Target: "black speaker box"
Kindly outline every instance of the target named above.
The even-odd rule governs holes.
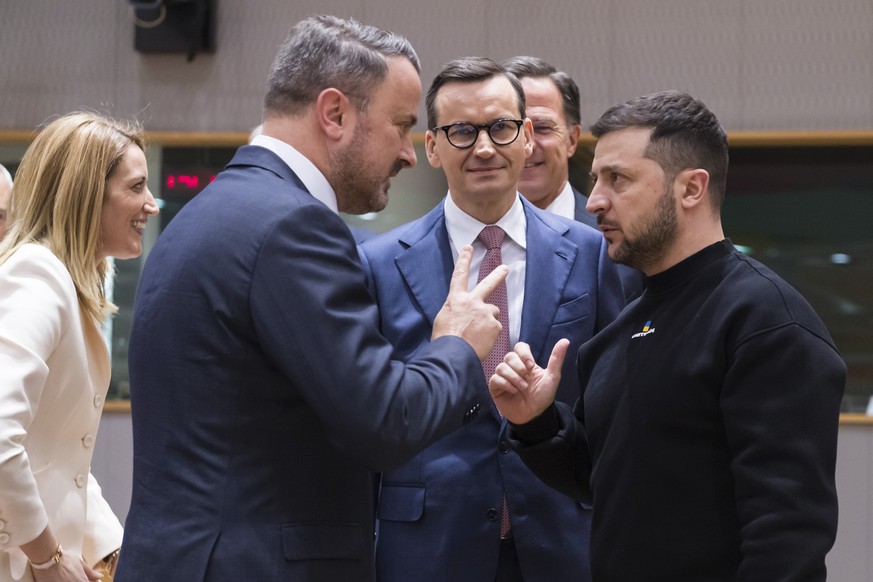
[[[198,52],[215,52],[215,24],[216,0],[155,0],[145,1],[129,0],[134,19],[135,31],[134,40],[135,50],[144,53],[185,53],[190,62]]]

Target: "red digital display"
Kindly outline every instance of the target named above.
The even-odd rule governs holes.
[[[235,153],[236,147],[165,147],[163,151],[160,188],[162,198],[184,204],[200,193],[215,179]]]
[[[190,198],[202,191],[208,184],[215,180],[216,176],[215,170],[210,168],[190,168],[175,170],[169,170],[165,168],[162,189],[162,195],[166,197],[171,197]]]
[[[170,189],[185,188],[194,190],[196,189],[200,189],[200,177],[196,175],[177,174],[169,174],[166,179],[166,188]],[[214,182],[216,175],[208,176],[208,183]]]

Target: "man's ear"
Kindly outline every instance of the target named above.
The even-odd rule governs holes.
[[[707,171],[702,168],[683,170],[677,177],[678,185],[682,188],[681,201],[682,206],[686,208],[692,208],[704,202],[709,203],[709,195],[708,191],[709,175]]]
[[[429,130],[425,131],[425,149],[428,160],[430,164],[433,168],[441,168],[441,161],[438,154],[435,149],[436,145],[436,132]]]
[[[533,126],[530,118],[525,118],[522,128],[524,139],[525,159],[529,158],[532,154],[534,150],[533,131]]]
[[[329,88],[322,91],[318,96],[316,102],[316,117],[322,131],[332,140],[339,141],[353,129],[353,108],[348,98],[339,90],[335,88]]]
[[[578,145],[579,139],[581,132],[581,125],[577,123],[569,125],[569,132],[568,137],[569,141],[568,154],[568,158],[572,158]]]

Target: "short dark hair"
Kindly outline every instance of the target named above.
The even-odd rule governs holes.
[[[558,70],[553,66],[540,58],[529,56],[517,56],[504,61],[503,66],[521,80],[525,78],[549,78],[557,88],[562,98],[564,117],[569,124],[581,124],[580,94],[578,87],[574,80],[566,73]]]
[[[268,80],[264,105],[265,113],[293,115],[315,101],[321,91],[333,87],[343,92],[360,112],[365,110],[371,93],[387,77],[388,67],[387,57],[406,57],[420,73],[420,62],[410,42],[402,36],[351,19],[345,20],[333,16],[319,15],[303,20],[292,27],[273,62]]]
[[[723,203],[729,158],[726,132],[714,114],[700,101],[683,92],[675,91],[664,91],[636,98],[611,108],[605,112],[590,129],[594,137],[599,138],[608,133],[632,127],[648,127],[652,128],[645,156],[661,166],[670,182],[682,171],[691,168],[702,168],[710,174],[709,188],[714,208],[719,209]]]
[[[484,81],[497,76],[504,76],[509,80],[518,97],[519,113],[521,118],[525,119],[525,101],[523,89],[517,77],[508,71],[501,65],[490,59],[483,57],[464,57],[448,62],[433,80],[427,93],[425,102],[426,106],[427,124],[428,129],[434,128],[437,122],[435,103],[437,94],[440,88],[450,82],[470,83]]]

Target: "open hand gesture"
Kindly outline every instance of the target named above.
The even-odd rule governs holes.
[[[520,342],[515,345],[515,349],[506,355],[503,362],[499,364],[489,382],[489,391],[500,413],[514,424],[523,424],[539,416],[554,402],[555,396],[561,377],[561,370],[570,340],[562,339],[555,344],[545,369],[537,365],[528,344]]]

